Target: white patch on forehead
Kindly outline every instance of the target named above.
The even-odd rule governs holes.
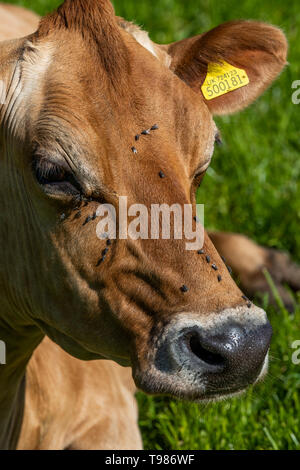
[[[24,50],[21,58],[16,63],[14,72],[7,95],[4,108],[3,119],[12,133],[21,132],[24,125],[24,118],[29,109],[29,106],[34,102],[33,97],[38,97],[43,84],[42,80],[52,60],[53,50],[53,46],[49,44],[43,44],[43,46],[37,46],[26,40],[24,46]]]
[[[48,43],[41,45],[35,45],[28,41],[24,45],[25,50],[23,56],[21,64],[21,70],[22,74],[21,78],[23,83],[23,91],[27,93],[36,89],[36,85],[37,81],[41,80],[51,64],[54,50],[54,46],[52,44]]]
[[[156,44],[149,38],[149,34],[133,23],[122,20],[120,24],[121,27],[134,37],[137,42],[151,53],[155,57],[163,63],[169,68],[171,64],[172,60],[168,53],[164,51]]]
[[[154,45],[150,39],[148,33],[140,29],[137,28],[131,32],[132,35],[137,41],[140,44],[150,52],[157,58],[158,58],[156,52],[154,48]]]

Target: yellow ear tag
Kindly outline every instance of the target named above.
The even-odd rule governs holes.
[[[201,88],[203,94],[206,100],[211,100],[247,85],[251,82],[250,81],[247,75],[246,71],[233,66],[224,61],[218,64],[214,63],[209,64],[206,78]]]

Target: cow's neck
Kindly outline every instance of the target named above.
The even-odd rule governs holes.
[[[31,356],[34,350],[43,338],[42,333],[33,324],[27,323],[20,317],[7,310],[8,307],[6,297],[0,296],[1,305],[0,318],[0,340],[6,345],[6,351],[5,364],[0,364],[0,449],[12,449],[16,448],[22,422],[25,391],[25,377],[26,367]],[[10,310],[14,310],[11,306]]]
[[[1,203],[0,220],[0,339],[6,346],[6,365],[0,365],[0,449],[15,447],[21,422],[24,393],[24,379],[27,364],[34,350],[43,338],[43,334],[33,321],[31,316],[32,310],[31,293],[38,278],[34,270],[34,262],[37,257],[37,241],[40,233],[30,221],[30,216],[28,208],[28,196],[13,163],[13,156],[8,153],[6,144],[1,142],[0,153],[1,168],[0,177],[0,199]]]

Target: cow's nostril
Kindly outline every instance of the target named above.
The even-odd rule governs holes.
[[[180,352],[179,360],[184,362],[184,366],[205,377],[209,382],[222,387],[226,384],[232,388],[241,387],[245,384],[248,385],[255,382],[263,367],[270,344],[272,330],[269,323],[258,325],[251,328],[247,325],[243,325],[232,322],[227,322],[222,325],[219,325],[216,331],[195,325],[182,331],[176,348],[176,353]]]
[[[189,341],[189,345],[192,352],[201,360],[207,364],[215,366],[223,366],[225,362],[224,358],[219,354],[211,351],[202,345],[200,339],[198,335],[192,335]]]

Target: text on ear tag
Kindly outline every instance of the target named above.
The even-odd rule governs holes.
[[[218,64],[214,63],[209,64],[206,78],[201,88],[203,94],[206,100],[211,100],[247,85],[251,83],[245,70],[240,69],[224,61]]]

